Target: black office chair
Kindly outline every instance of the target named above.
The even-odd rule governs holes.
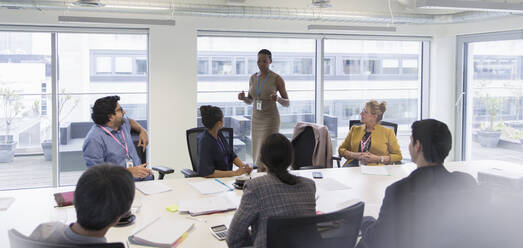
[[[34,240],[27,237],[14,229],[10,229],[8,232],[9,239],[11,248],[99,248],[97,247],[106,248],[125,248],[125,245],[122,243],[112,243],[90,244],[60,244]]]
[[[186,134],[187,144],[191,162],[192,169],[182,169],[181,172],[185,177],[197,177],[200,175],[197,173],[198,153],[198,136],[207,129],[203,127],[196,127],[198,128],[193,128],[186,130]],[[232,151],[233,149],[233,128],[224,127],[220,131],[224,136],[227,140],[229,146]]]
[[[398,124],[390,122],[384,121],[380,121],[379,124],[383,126],[394,130],[395,135],[397,135]],[[364,124],[359,120],[350,120],[349,123],[349,129],[354,125],[355,125],[359,126]]]
[[[267,221],[267,247],[276,248],[301,247],[299,248],[316,247],[320,247],[324,248],[333,247],[354,247],[358,236],[363,215],[364,207],[364,203],[360,202],[354,205],[332,213],[312,216],[298,217],[269,217]]]
[[[379,124],[383,126],[394,130],[395,135],[397,135],[398,124],[390,122],[384,121],[380,121]],[[350,120],[349,123],[349,130],[354,125],[359,126],[364,124],[359,120]],[[341,157],[339,156],[333,156],[333,160],[335,160],[337,164],[338,167],[340,167],[341,163]]]
[[[146,156],[146,152],[143,152],[143,148],[138,146],[139,137],[137,132],[131,131],[132,140],[135,147],[138,155],[142,163],[142,164],[147,162]],[[168,167],[162,166],[153,166],[152,169],[153,170],[157,171],[159,174],[159,180],[163,180],[166,174],[170,174],[174,172],[174,169]]]
[[[327,166],[318,166],[320,165],[313,166],[312,155],[314,151],[315,141],[314,130],[309,126],[305,127],[304,131],[297,136],[291,143],[292,143],[295,155],[294,158],[294,162],[291,166],[292,169],[296,170],[317,169],[321,168],[325,168]]]

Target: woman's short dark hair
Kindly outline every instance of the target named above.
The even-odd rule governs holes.
[[[288,167],[293,163],[294,157],[294,151],[292,145],[288,139],[284,135],[277,133],[275,133],[268,136],[265,140],[262,146],[261,151],[261,161],[266,165],[269,172],[279,178],[283,182],[287,184],[292,185],[296,184],[296,177],[288,172]]]
[[[271,60],[272,62],[272,53],[267,49],[261,49],[258,53],[258,55],[263,54],[269,56],[269,57]]]
[[[204,105],[200,107],[200,112],[202,120],[203,125],[208,129],[212,129],[215,125],[217,122],[222,121],[223,117],[223,113],[219,107],[208,105]]]
[[[99,125],[105,125],[108,121],[109,123],[109,116],[115,114],[115,110],[117,105],[117,103],[120,99],[120,97],[116,95],[112,96],[107,96],[96,100],[93,107],[92,108],[92,113],[91,115],[93,122]]]
[[[445,123],[439,121],[434,119],[427,119],[423,120],[416,121],[411,125],[412,131],[412,136],[413,142],[419,141],[422,147],[423,155],[426,161],[433,163],[443,163],[448,154],[451,149],[452,145],[452,139],[450,131]]]
[[[79,179],[74,194],[74,204],[77,216],[77,221],[84,229],[95,231],[101,230],[109,226],[130,210],[135,194],[135,186],[133,177],[130,172],[121,166],[108,164],[101,164],[90,168],[83,173]]]

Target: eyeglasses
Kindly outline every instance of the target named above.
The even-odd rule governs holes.
[[[369,113],[364,107],[361,111],[362,113],[369,114]]]

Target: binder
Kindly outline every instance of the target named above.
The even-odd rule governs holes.
[[[61,207],[73,205],[74,197],[74,191],[69,191],[71,192],[65,192],[55,193],[54,196],[56,202],[58,207]]]

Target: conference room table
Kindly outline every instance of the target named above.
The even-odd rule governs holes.
[[[109,242],[122,242],[131,247],[143,247],[135,244],[128,244],[127,239],[129,235],[158,217],[170,219],[174,221],[193,221],[195,225],[186,238],[178,247],[227,247],[226,242],[217,240],[210,232],[209,227],[215,225],[224,224],[228,226],[234,215],[234,211],[193,217],[184,213],[167,211],[166,207],[175,204],[179,205],[182,201],[205,197],[212,197],[217,195],[203,195],[187,183],[213,179],[197,178],[175,178],[171,179],[167,178],[159,182],[171,187],[171,191],[150,195],[145,195],[137,190],[133,207],[136,217],[135,223],[126,227],[112,227],[105,236]],[[334,211],[360,201],[365,202],[365,215],[377,216],[387,186],[409,175],[417,166],[413,163],[385,166],[389,175],[376,175],[362,174],[360,167],[292,171],[293,174],[312,178],[312,171],[321,171],[324,179],[314,179],[317,183],[317,211],[325,213]],[[57,221],[69,224],[77,220],[73,206],[57,207],[53,197],[54,193],[74,190],[74,185],[66,187],[29,189],[5,191],[0,191],[0,197],[14,197],[15,200],[8,210],[0,211],[0,247],[7,247],[8,241],[8,230],[13,228],[28,236],[38,224],[51,221]],[[460,171],[468,173],[477,178],[477,172],[495,167],[504,170],[521,170],[523,166],[508,162],[488,160],[475,161],[449,162],[444,164],[449,171]],[[350,189],[330,191],[323,189],[322,181],[330,178],[345,185]],[[240,189],[220,194],[233,194],[240,200],[242,192]],[[223,178],[224,183],[232,183],[235,178]],[[252,176],[261,176],[265,173],[256,173]]]

